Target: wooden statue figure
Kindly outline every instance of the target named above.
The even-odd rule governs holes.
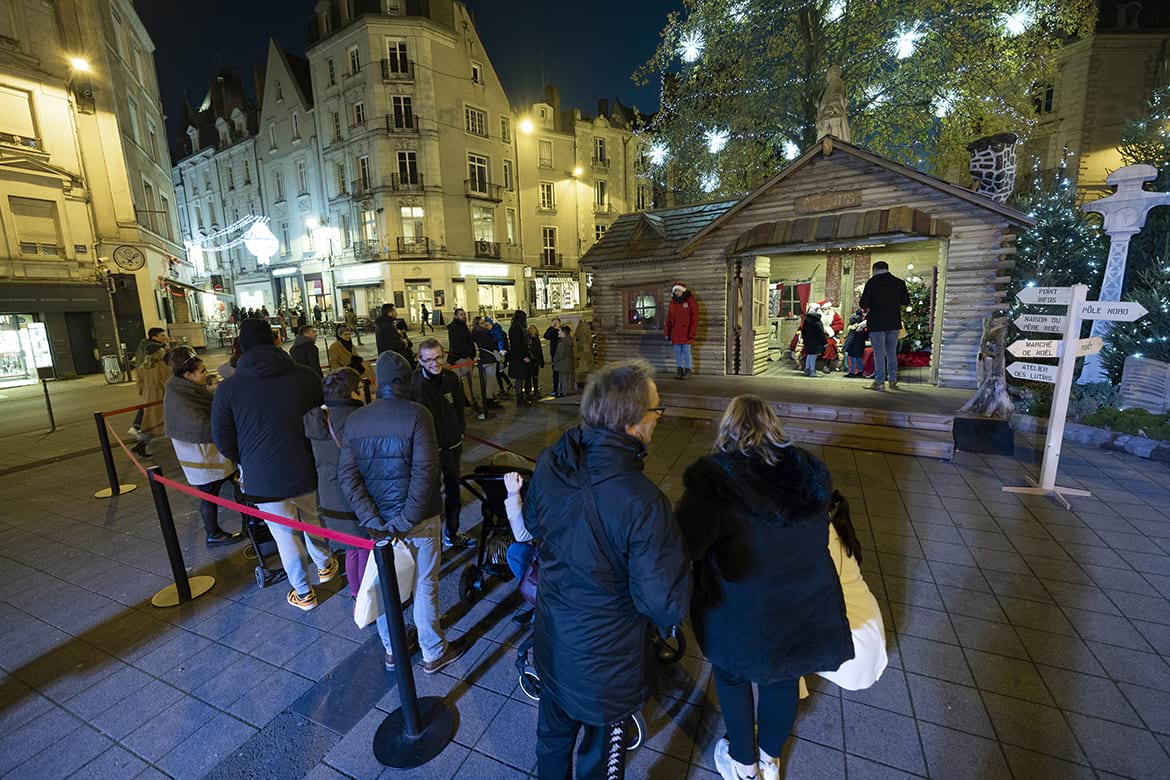
[[[816,120],[816,128],[818,141],[828,134],[846,142],[850,142],[850,132],[848,124],[847,105],[844,83],[840,75],[839,65],[830,65],[826,75],[826,86],[820,98]]]
[[[960,413],[975,414],[990,418],[1008,419],[1014,410],[1014,405],[1008,393],[1005,366],[1007,332],[1012,320],[1004,313],[998,313],[984,319],[980,351],[978,355],[976,368],[977,388],[975,396],[960,409]]]

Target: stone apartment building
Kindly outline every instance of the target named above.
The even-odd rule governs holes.
[[[1069,151],[1069,173],[1083,199],[1094,200],[1113,191],[1105,181],[1109,173],[1125,165],[1118,148],[1126,121],[1142,116],[1155,87],[1170,83],[1170,4],[1129,0],[1102,0],[1095,34],[1067,43],[1059,52],[1057,75],[1051,84],[1040,86],[1035,101],[1039,120],[1021,152],[1021,170],[1030,171],[1031,161],[1038,160],[1041,172],[1059,168],[1065,148]]]
[[[165,323],[168,303],[155,279],[183,277],[186,268],[178,245],[168,151],[161,138],[162,114],[152,55],[154,46],[131,5],[123,0],[64,0],[54,5],[26,0],[0,2],[0,385],[27,382],[37,377],[30,346],[43,322],[56,373],[100,373],[100,356],[118,354],[120,341],[133,349],[147,328]]]

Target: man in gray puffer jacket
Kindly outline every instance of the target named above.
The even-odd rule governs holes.
[[[447,643],[440,624],[438,585],[441,552],[440,531],[442,507],[439,484],[439,457],[434,423],[429,411],[413,399],[411,365],[398,353],[384,350],[375,364],[379,396],[369,405],[351,414],[342,435],[337,480],[352,509],[372,538],[400,537],[412,552],[416,563],[413,612],[424,662],[423,670],[430,675],[456,661],[466,650],[466,644],[460,640]],[[387,647],[386,668],[392,671],[395,660]],[[384,616],[379,618],[381,630]]]

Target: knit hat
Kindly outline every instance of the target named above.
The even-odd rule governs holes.
[[[239,331],[239,339],[241,351],[246,352],[256,346],[272,346],[274,342],[274,335],[270,324],[265,320],[257,318],[248,318],[241,323]]]
[[[336,325],[335,332],[335,337],[340,339],[342,333],[350,330],[349,326],[343,323]]]
[[[397,352],[388,350],[383,352],[378,356],[376,366],[376,378],[379,386],[388,386],[394,384],[404,384],[410,382],[412,374],[412,370],[409,363]]]

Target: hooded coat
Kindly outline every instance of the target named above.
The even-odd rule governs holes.
[[[447,329],[449,338],[448,360],[452,365],[475,357],[476,350],[472,341],[472,336],[467,321],[456,319],[449,324]]]
[[[828,669],[836,669],[855,653],[840,582],[828,549],[831,479],[823,463],[807,451],[793,445],[777,450],[778,462],[771,466],[758,456],[725,452],[700,458],[684,474],[684,494],[675,511],[691,557],[695,562],[695,589],[691,612],[692,622],[699,645],[712,665],[734,676],[760,683],[778,682]]]
[[[697,302],[689,290],[684,290],[681,295],[672,295],[669,306],[665,329],[665,334],[670,340],[672,344],[692,344],[695,338],[699,313]]]
[[[905,281],[888,272],[875,273],[866,283],[859,302],[861,308],[867,310],[868,331],[872,332],[897,331],[902,328],[901,312],[903,307],[911,303],[909,294]]]
[[[386,315],[381,315],[374,320],[376,347],[379,354],[385,351],[390,350],[405,355],[406,345],[397,326],[397,320]]]
[[[666,496],[642,473],[646,447],[630,435],[581,424],[570,429],[538,459],[523,508],[525,525],[535,537],[543,539],[540,555],[540,579],[535,610],[534,659],[543,690],[573,719],[595,725],[613,724],[641,708],[652,694],[655,654],[649,641],[649,626],[671,627],[683,618],[691,595],[691,581],[681,536]],[[591,491],[598,512],[588,510],[585,490]]]
[[[804,318],[801,328],[803,355],[821,355],[828,345],[828,340],[823,323],[818,312],[809,312]]]
[[[353,516],[348,500],[340,488],[338,478],[339,447],[333,438],[335,434],[340,442],[345,431],[348,418],[363,405],[359,400],[327,400],[324,405],[314,408],[304,415],[304,430],[311,444],[317,471],[319,505],[326,513]]]
[[[296,497],[313,492],[317,486],[316,472],[309,443],[304,434],[303,415],[323,402],[321,381],[311,370],[294,362],[287,354],[275,346],[259,345],[247,350],[238,361],[235,374],[222,382],[216,391],[212,407],[211,425],[213,441],[224,456],[242,465],[244,490],[251,500],[258,503]]]

